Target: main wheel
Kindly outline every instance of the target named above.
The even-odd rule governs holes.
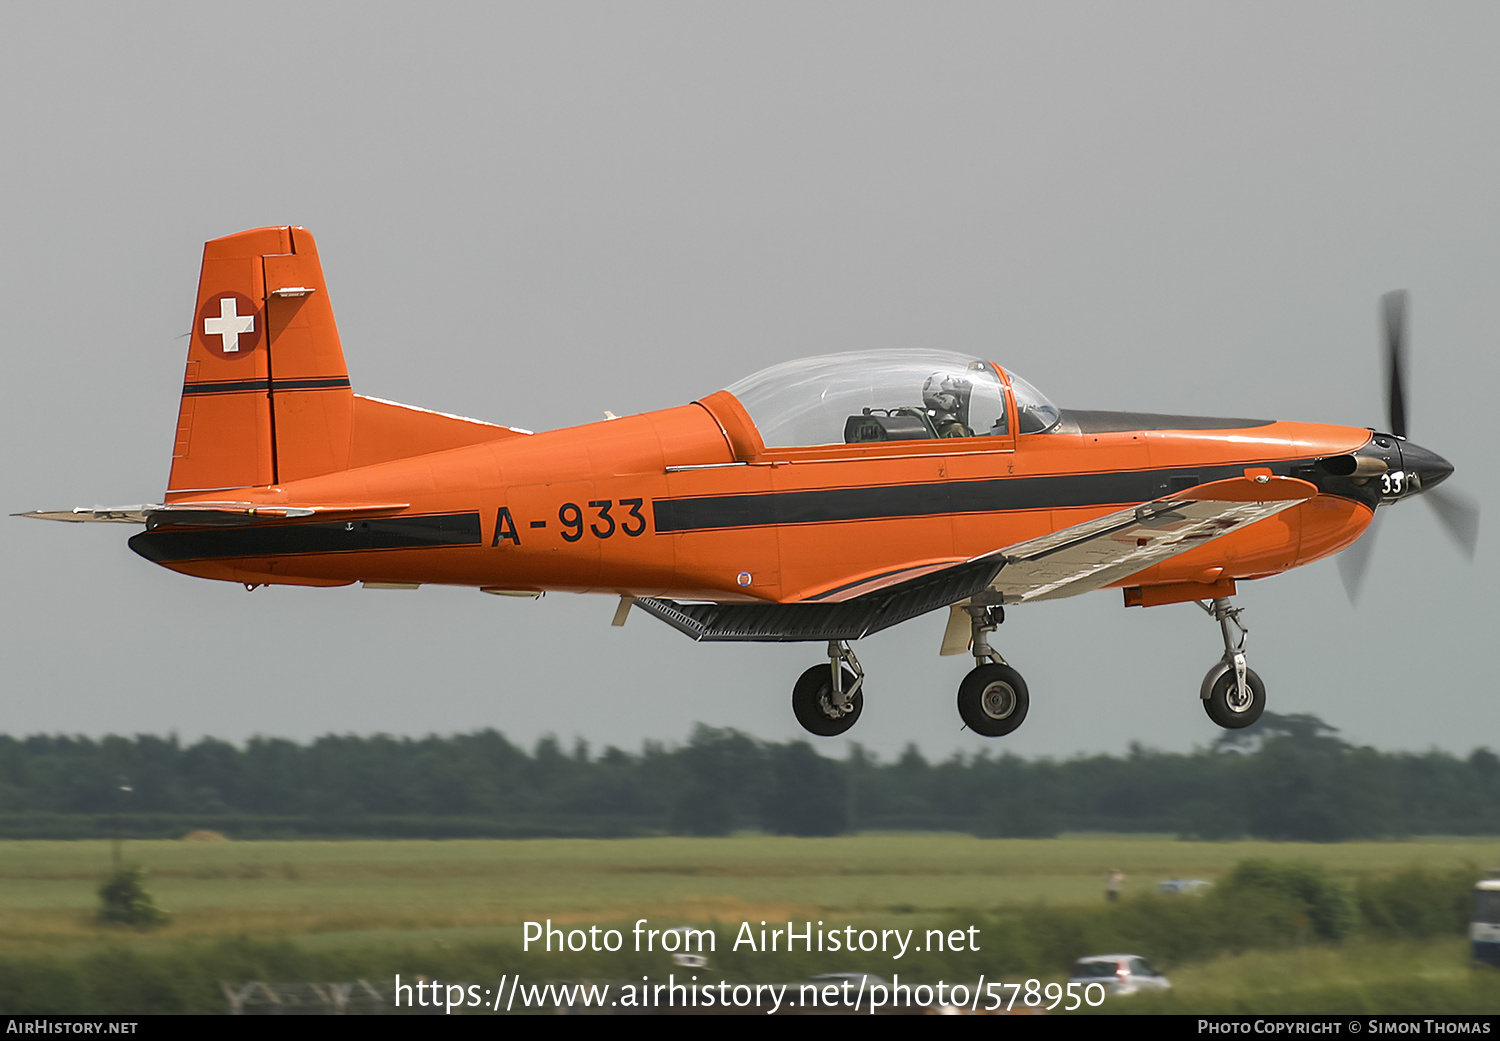
[[[1224,668],[1212,683],[1208,696],[1203,702],[1206,713],[1218,726],[1228,729],[1238,729],[1250,726],[1259,719],[1264,710],[1266,702],[1265,688],[1259,676],[1252,670],[1246,669],[1247,697],[1240,697],[1234,668]]]
[[[819,736],[836,736],[844,733],[854,725],[862,711],[862,688],[849,698],[847,710],[842,713],[834,706],[831,670],[829,664],[820,664],[805,671],[794,686],[792,694],[792,707],[797,720],[807,731]],[[848,691],[856,681],[854,673],[845,667],[842,671],[843,690]]]
[[[1024,722],[1029,708],[1029,694],[1025,682],[1018,672],[1008,666],[990,663],[976,667],[963,679],[958,692],[958,711],[965,724],[978,734],[989,737],[1002,736],[1013,732]]]

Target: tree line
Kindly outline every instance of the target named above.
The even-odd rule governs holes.
[[[597,754],[581,739],[568,748],[546,736],[528,751],[494,730],[445,737],[327,736],[305,744],[257,736],[241,746],[209,738],[185,745],[175,737],[0,737],[0,837],[169,836],[204,827],[242,838],[305,835],[357,835],[406,837],[683,834],[713,835],[748,829],[791,835],[829,835],[862,830],[953,830],[998,837],[1045,837],[1065,831],[1167,832],[1198,839],[1256,838],[1325,841],[1431,834],[1500,834],[1500,758],[1484,747],[1469,754],[1384,752],[1351,745],[1316,717],[1267,715],[1252,731],[1225,732],[1213,745],[1184,754],[1132,746],[1127,754],[1032,759],[988,751],[929,762],[914,745],[886,761],[855,745],[842,760],[820,755],[807,742],[769,743],[734,730],[699,726],[681,747],[648,742],[636,753],[610,746]]]

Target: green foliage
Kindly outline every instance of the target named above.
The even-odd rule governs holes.
[[[802,836],[861,830],[963,831],[987,836],[1040,837],[1067,831],[1166,832],[1212,841],[1238,837],[1325,842],[1422,834],[1500,834],[1500,757],[1483,748],[1462,759],[1443,753],[1387,753],[1351,746],[1317,717],[1267,714],[1253,727],[1226,733],[1210,748],[1183,755],[1132,745],[1127,755],[1027,760],[994,748],[931,762],[914,746],[883,762],[864,752],[833,760],[805,742],[769,743],[733,730],[698,727],[684,746],[648,743],[636,753],[548,736],[527,751],[493,730],[445,737],[327,736],[307,744],[257,737],[240,747],[208,738],[186,747],[175,738],[0,737],[0,838],[73,838],[99,835],[103,816],[118,813],[119,778],[130,777],[129,830],[133,836],[172,837],[207,827],[235,838],[301,835],[457,838],[534,836],[721,835],[748,828]]]
[[[97,918],[102,923],[127,925],[139,929],[149,929],[164,925],[169,919],[169,914],[156,907],[154,900],[145,887],[143,869],[138,865],[123,865],[108,875],[98,888],[100,903]]]
[[[1309,748],[1328,747],[1336,749],[1346,747],[1337,737],[1338,729],[1328,725],[1316,716],[1309,714],[1293,714],[1283,715],[1267,711],[1262,714],[1257,724],[1249,728],[1223,731],[1215,741],[1215,748],[1224,751],[1244,751],[1272,739],[1283,739],[1300,746]]]
[[[395,974],[491,984],[504,973],[535,971],[535,958],[503,945],[485,944],[306,951],[289,944],[233,938],[217,942],[153,946],[143,951],[112,949],[77,959],[54,956],[27,958],[0,957],[0,1015],[80,1014],[224,1014],[228,1006],[218,981],[366,979],[387,989]],[[1453,940],[1313,948],[1232,956],[1172,967],[1173,993],[1107,1002],[1097,1013],[1381,1014],[1495,1014],[1500,1011],[1500,974],[1468,971],[1461,942]],[[1021,923],[962,912],[946,919],[912,922],[919,944],[926,928],[959,929],[980,925],[984,949],[977,954],[902,959],[902,980],[956,979],[985,965],[994,977],[1033,976],[1065,972],[1077,954],[1121,949],[1121,945],[1098,941],[1132,934],[1090,930],[1081,914],[1066,939],[1027,946]],[[715,977],[783,982],[828,969],[828,959],[799,955],[782,959],[725,955],[713,959]],[[561,979],[627,977],[670,972],[662,960],[592,959],[586,952],[549,963],[546,970]],[[720,930],[718,948],[722,953],[732,944],[733,930]],[[1122,947],[1155,960],[1154,948],[1140,944]],[[889,975],[892,963],[859,965],[850,965]],[[1162,910],[1149,899],[1141,911]],[[1037,952],[1052,951],[1048,962]]]
[[[963,916],[966,921],[979,921],[986,942],[983,963],[940,966],[951,975],[980,968],[998,974],[1026,972],[1066,973],[1076,958],[1092,952],[1125,951],[1141,954],[1159,966],[1170,967],[1230,954],[1290,948],[1311,940],[1336,943],[1351,939],[1362,926],[1390,940],[1422,939],[1466,932],[1467,899],[1475,876],[1471,868],[1444,874],[1415,868],[1389,879],[1361,881],[1358,899],[1317,864],[1254,859],[1243,861],[1204,897],[1143,895],[1100,908],[1036,906]]]
[[[60,957],[0,959],[0,1015],[73,1014],[223,1014],[227,1009],[219,980],[348,979],[385,965],[377,958],[339,954],[310,955],[287,943],[252,942],[241,937],[210,944],[180,944],[156,947],[149,953],[115,947],[78,959]]]
[[[689,744],[679,755],[685,776],[671,816],[672,831],[701,836],[727,835],[742,825],[743,804],[757,799],[763,776],[763,750],[761,745],[745,735],[731,729],[712,728],[699,724],[695,729]]]
[[[1231,899],[1243,894],[1258,893],[1282,898],[1297,908],[1299,913],[1306,916],[1307,923],[1316,938],[1327,941],[1342,941],[1352,933],[1358,924],[1357,908],[1352,894],[1335,880],[1319,865],[1304,862],[1280,863],[1264,860],[1248,860],[1240,863],[1226,880],[1217,888],[1215,896]]]
[[[1363,878],[1356,884],[1355,893],[1361,917],[1372,931],[1382,935],[1424,938],[1467,931],[1474,884],[1482,877],[1473,864],[1444,873],[1415,866],[1388,878]]]
[[[785,746],[774,746],[768,750],[770,777],[761,806],[761,817],[764,828],[775,833],[802,836],[832,836],[845,831],[847,823],[847,793],[844,775],[837,763],[817,755],[806,742],[795,742]]]
[[[1258,889],[1234,891],[1216,889],[1204,897],[1138,896],[1104,907],[1053,907],[1040,904],[1024,909],[998,909],[982,921],[987,953],[985,968],[996,973],[1067,973],[1076,959],[1095,952],[1124,951],[1141,954],[1158,967],[1170,967],[1229,953],[1292,947],[1298,940],[1297,920],[1301,904],[1285,896]]]

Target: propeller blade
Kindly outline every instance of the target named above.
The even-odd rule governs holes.
[[[1472,560],[1476,552],[1480,512],[1477,502],[1467,496],[1449,489],[1433,489],[1423,493],[1422,497],[1433,507],[1434,511],[1450,535],[1468,559]]]
[[[1406,355],[1405,334],[1407,294],[1403,289],[1384,294],[1380,299],[1386,345],[1387,379],[1389,432],[1403,438],[1407,436],[1406,423]]]
[[[1360,539],[1339,554],[1336,558],[1341,578],[1351,604],[1355,603],[1365,578],[1372,555],[1383,511],[1377,510],[1372,521]]]

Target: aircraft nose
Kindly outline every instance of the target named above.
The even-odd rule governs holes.
[[[1417,476],[1417,487],[1419,491],[1429,490],[1442,482],[1453,472],[1454,467],[1447,460],[1433,452],[1408,441],[1399,443],[1403,468],[1410,474]]]

